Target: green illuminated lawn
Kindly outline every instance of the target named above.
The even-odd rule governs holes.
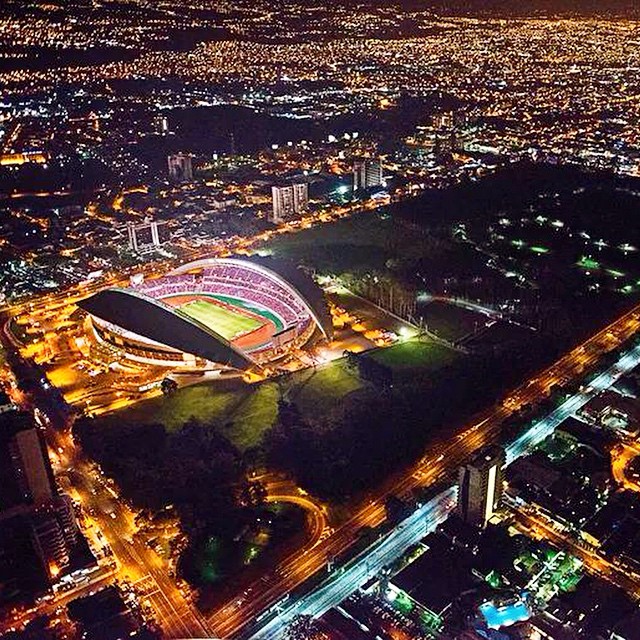
[[[460,356],[457,352],[430,340],[420,339],[412,339],[397,344],[393,346],[379,349],[372,352],[372,356],[376,361],[391,368],[394,374],[394,380],[401,381],[414,380],[422,376],[429,376],[439,369],[455,361]]]
[[[339,360],[314,370],[308,370],[295,373],[290,377],[291,383],[290,397],[304,413],[315,414],[320,406],[325,410],[330,410],[346,396],[353,391],[361,388],[362,384],[358,376],[349,370],[345,365],[344,361]]]
[[[196,300],[180,307],[180,311],[198,321],[221,335],[226,339],[231,339],[237,335],[243,333],[256,329],[261,326],[261,322],[253,318],[235,313],[227,309],[203,300]]]
[[[206,383],[182,388],[170,396],[161,396],[143,401],[100,419],[106,427],[124,422],[140,424],[148,424],[159,423],[164,425],[168,431],[177,431],[191,419],[210,425],[225,436],[241,451],[259,444],[276,419],[277,411],[278,389],[276,384],[269,382],[257,385],[247,385],[238,381],[231,381],[226,384]]]

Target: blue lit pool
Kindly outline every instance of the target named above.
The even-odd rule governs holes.
[[[502,604],[497,604],[491,601],[481,604],[479,609],[489,627],[495,629],[512,625],[518,622],[524,621],[528,619],[532,616],[532,612],[524,599],[518,599],[513,602]]]

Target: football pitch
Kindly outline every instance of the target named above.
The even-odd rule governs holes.
[[[262,322],[254,318],[239,314],[215,304],[202,300],[197,300],[188,303],[180,307],[179,310],[189,316],[215,331],[226,339],[229,340],[240,334],[256,329],[262,325]]]

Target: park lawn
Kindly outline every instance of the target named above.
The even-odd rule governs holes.
[[[143,424],[161,423],[170,431],[178,430],[191,418],[208,425],[226,437],[241,451],[260,445],[265,435],[276,422],[280,392],[276,382],[267,381],[250,386],[238,379],[224,383],[204,383],[183,388],[170,395],[144,401],[99,419],[106,426],[120,423]],[[358,375],[347,368],[344,360],[340,359],[317,368],[293,373],[281,382],[290,401],[296,404],[303,417],[315,419],[336,408],[346,396],[364,386]],[[458,357],[458,353],[429,340],[413,339],[394,346],[370,352],[376,360],[391,367],[398,382],[403,382],[431,374]]]
[[[191,418],[210,425],[228,438],[240,450],[259,444],[265,433],[273,424],[276,418],[278,393],[276,384],[270,383],[250,386],[238,381],[237,385],[223,387],[214,383],[205,383],[182,388],[169,396],[163,396],[144,401],[110,415],[98,419],[107,427],[111,424],[126,422],[134,424],[162,424],[170,431],[178,430]]]
[[[311,369],[295,373],[291,377],[289,399],[295,403],[303,415],[307,414],[311,417],[315,417],[333,408],[348,394],[361,388],[362,384],[358,376],[346,367],[344,360],[340,359],[322,366],[315,370]]]
[[[276,383],[265,382],[260,384],[247,395],[242,398],[229,413],[230,419],[221,426],[221,432],[241,451],[260,445],[266,432],[271,428],[277,419],[279,392]]]
[[[204,383],[182,388],[169,396],[162,396],[141,402],[107,416],[98,418],[105,426],[125,422],[136,424],[162,423],[169,431],[179,430],[191,418],[208,425],[226,437],[241,451],[260,445],[266,433],[277,420],[279,392],[277,383],[268,381],[250,386],[238,380],[225,383]],[[284,384],[288,386],[290,399],[296,403],[303,414],[313,418],[336,405],[344,396],[362,386],[357,376],[347,370],[342,361],[337,361],[316,370],[306,370],[292,374]]]
[[[378,362],[392,368],[394,379],[401,382],[417,376],[429,375],[450,364],[461,355],[457,352],[426,338],[415,338],[397,344],[391,347],[381,348],[371,352],[371,357]]]
[[[433,301],[427,304],[420,305],[417,310],[416,316],[422,316],[427,329],[446,341],[454,342],[479,329],[487,323],[488,318],[480,313],[440,301]]]
[[[254,318],[236,313],[216,304],[201,300],[196,300],[180,307],[179,310],[183,313],[215,331],[226,339],[231,339],[238,334],[248,332],[261,326],[261,322]]]
[[[417,258],[430,251],[431,247],[424,238],[411,229],[396,224],[391,217],[372,212],[362,212],[329,224],[322,224],[293,233],[279,235],[266,241],[263,248],[277,256],[300,262],[311,264],[321,271],[338,272],[344,271],[349,272],[361,270],[383,270],[389,259],[406,261]]]

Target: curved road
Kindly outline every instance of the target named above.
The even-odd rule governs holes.
[[[327,506],[319,500],[314,498],[296,485],[293,481],[270,474],[266,474],[250,479],[261,481],[267,492],[266,501],[270,503],[286,503],[293,504],[301,508],[306,512],[309,531],[309,538],[301,548],[297,549],[293,555],[297,556],[305,553],[319,543],[323,535],[330,533],[328,510]]]

